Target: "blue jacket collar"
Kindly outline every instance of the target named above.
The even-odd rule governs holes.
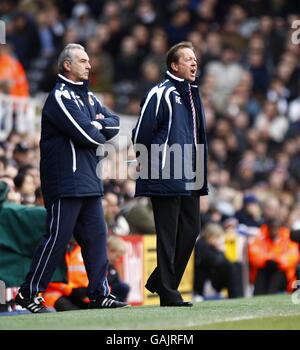
[[[165,78],[169,79],[170,80],[174,83],[178,84],[182,84],[185,85],[190,83],[186,80],[182,78],[177,77],[169,71],[167,70],[165,74]],[[195,81],[191,83],[191,87],[195,87],[198,88],[200,84],[199,83],[199,77],[196,77]]]
[[[71,86],[73,88],[77,88],[85,90],[88,90],[88,80],[85,80],[81,82],[75,82],[67,78],[61,74],[58,74],[58,76],[57,81],[61,83],[65,83],[67,85]]]

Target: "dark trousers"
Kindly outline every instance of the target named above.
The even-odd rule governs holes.
[[[224,260],[220,261],[218,265],[216,265],[212,268],[208,269],[203,266],[196,265],[195,268],[194,289],[194,293],[201,295],[203,295],[204,291],[205,281],[210,280],[213,287],[219,293],[223,288],[227,288],[228,292],[228,298],[234,298],[243,297],[242,270],[242,265],[239,263],[233,263],[228,260],[225,257]]]
[[[287,285],[287,281],[285,273],[279,269],[271,271],[265,268],[264,268],[257,270],[256,281],[255,279],[254,290],[254,295],[272,294],[286,291]]]
[[[22,295],[26,297],[33,297],[39,292],[44,291],[47,287],[59,262],[63,259],[66,247],[70,239],[73,235],[81,247],[83,258],[89,281],[88,292],[90,299],[94,299],[100,295],[109,295],[109,289],[106,277],[107,273],[108,263],[106,249],[106,226],[100,197],[84,197],[80,198],[61,198],[55,201],[51,206],[47,207],[47,232],[40,243],[35,253],[30,270],[26,277],[25,281],[20,288]]]
[[[121,281],[118,283],[113,284],[109,287],[111,287],[111,290],[112,294],[116,296],[120,301],[124,301],[124,303],[127,299],[130,289],[129,285],[126,283]]]
[[[175,302],[182,301],[182,297],[178,290],[179,285],[195,244],[196,239],[199,233],[199,195],[193,195],[191,196],[175,196],[165,197],[159,196],[151,197],[155,222],[157,237],[157,266],[148,279],[145,287],[152,292],[158,292],[161,302]]]

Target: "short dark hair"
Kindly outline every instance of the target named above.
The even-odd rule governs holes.
[[[188,48],[194,51],[194,48],[191,42],[185,41],[183,41],[171,47],[167,53],[166,59],[167,69],[172,71],[171,65],[173,62],[177,63],[179,59],[179,52],[181,49]]]

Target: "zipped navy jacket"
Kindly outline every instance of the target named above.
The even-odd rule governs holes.
[[[136,196],[161,196],[190,195],[195,192],[200,195],[208,194],[207,181],[207,144],[205,130],[205,117],[199,94],[198,78],[191,84],[186,80],[176,77],[167,70],[165,79],[150,90],[142,101],[140,117],[132,133],[132,140],[137,152],[138,160],[140,164],[140,176],[136,181]],[[197,145],[196,144],[193,131],[194,129],[192,109],[189,93],[191,88],[197,121],[196,123]],[[202,173],[200,187],[194,186],[195,180],[185,171],[187,167],[197,174]],[[202,152],[202,160],[196,173],[196,149]],[[144,145],[148,151],[148,157],[143,157],[138,145]],[[150,152],[156,144],[160,149],[160,153]],[[176,157],[167,148],[177,150]],[[147,171],[148,178],[144,178]]]
[[[99,159],[96,154],[97,148],[116,135],[119,131],[119,118],[108,111],[88,89],[87,82],[74,82],[59,74],[55,87],[50,93],[45,103],[42,113],[42,119],[40,149],[41,155],[40,168],[42,192],[44,197],[45,205],[51,205],[57,198],[66,197],[103,196],[103,185],[96,173],[96,169]],[[101,113],[106,118],[96,120],[96,114]]]

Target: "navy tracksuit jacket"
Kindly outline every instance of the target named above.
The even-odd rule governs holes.
[[[88,91],[87,82],[73,82],[59,74],[55,87],[50,93],[45,103],[42,113],[42,122],[40,148],[41,154],[40,169],[42,190],[47,211],[47,232],[36,251],[31,268],[21,288],[22,295],[26,297],[34,297],[37,293],[46,289],[58,263],[63,257],[67,243],[73,234],[82,248],[82,253],[89,280],[89,295],[92,300],[101,295],[108,295],[109,291],[106,277],[108,265],[106,251],[106,226],[100,197],[104,194],[101,179],[97,178],[96,167],[99,160],[96,154],[97,147],[103,144],[117,134],[119,130],[119,118],[107,110],[92,93]],[[96,120],[96,114],[101,113],[106,118]]]
[[[192,113],[189,97],[189,85],[188,81],[176,77],[167,70],[164,80],[152,88],[147,94],[142,102],[141,114],[135,127],[132,133],[132,140],[135,145],[140,144],[144,145],[148,150],[148,159],[139,158],[141,168],[147,169],[149,173],[148,178],[144,178],[138,177],[136,181],[136,196],[190,196],[192,191],[186,188],[188,184],[192,184],[195,180],[194,178],[188,178],[184,169],[186,163],[190,169],[194,168],[195,162],[195,147],[192,147],[192,153],[187,152],[185,146],[188,145],[194,145]],[[199,195],[206,195],[208,192],[207,177],[207,143],[205,131],[205,117],[199,94],[198,78],[191,85],[191,89],[197,116],[197,136],[199,144],[203,145],[204,159],[201,170],[203,173],[203,185],[198,191]],[[167,147],[179,146],[181,152],[177,161],[168,156]],[[151,145],[159,146],[162,151],[158,154],[151,153]],[[163,173],[164,169],[168,169],[169,178],[164,178]],[[176,176],[176,168],[180,168],[180,176]],[[153,169],[157,171],[157,178],[152,173]],[[159,169],[153,168],[153,164],[157,165]]]

